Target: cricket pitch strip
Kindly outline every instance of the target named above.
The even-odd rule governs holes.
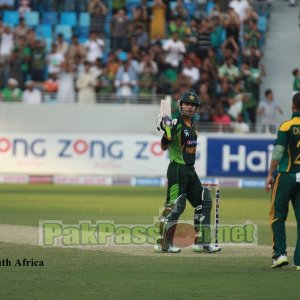
[[[222,252],[210,254],[204,253],[194,253],[190,247],[182,249],[181,253],[177,254],[161,253],[155,253],[152,246],[145,246],[129,245],[123,246],[109,245],[101,246],[97,245],[85,246],[82,245],[78,246],[69,246],[67,247],[59,243],[59,240],[55,246],[56,247],[71,249],[92,250],[140,256],[166,256],[194,257],[198,256],[203,257],[252,257],[256,256],[265,257],[270,257],[272,253],[272,247],[265,245],[248,244],[222,245]],[[0,224],[0,242],[18,244],[23,244],[35,246],[39,246],[39,228],[31,226],[12,225]],[[289,254],[293,253],[293,247],[287,248]]]

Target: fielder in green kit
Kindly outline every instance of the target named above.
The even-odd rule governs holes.
[[[160,231],[161,237],[155,246],[155,252],[161,252],[178,253],[181,249],[173,245],[173,240],[177,222],[185,207],[187,198],[195,210],[194,215],[194,222],[196,233],[198,232],[202,221],[210,222],[210,214],[212,206],[212,202],[209,190],[203,188],[194,167],[196,156],[197,138],[196,125],[191,119],[195,115],[200,102],[198,96],[192,92],[185,92],[178,101],[180,113],[176,119],[171,120],[168,116],[164,116],[159,120],[158,125],[164,132],[161,142],[161,146],[162,150],[169,150],[170,161],[167,172],[168,186],[165,208],[160,219]],[[220,247],[213,246],[208,243],[211,241],[199,242],[196,237],[193,251],[198,252],[206,252],[210,253],[220,251]]]
[[[270,220],[273,236],[273,262],[270,268],[277,268],[288,264],[288,259],[286,249],[286,242],[285,223],[288,213],[289,200],[291,200],[294,210],[297,223],[298,237],[296,247],[294,254],[294,268],[300,271],[300,93],[296,93],[293,97],[292,106],[293,115],[291,120],[286,121],[281,124],[278,131],[272,156],[272,159],[265,185],[266,190],[270,191],[272,187],[272,202],[270,212]],[[273,182],[273,175],[277,168],[278,173]]]

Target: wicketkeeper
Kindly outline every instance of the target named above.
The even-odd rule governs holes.
[[[162,150],[169,150],[170,161],[167,172],[168,186],[165,208],[160,218],[160,236],[155,247],[155,251],[160,252],[179,253],[181,249],[173,245],[173,241],[177,222],[184,210],[186,205],[186,198],[190,202],[194,209],[194,220],[196,237],[193,247],[193,251],[198,252],[216,252],[221,250],[221,248],[210,245],[210,238],[204,241],[199,236],[199,229],[202,221],[205,226],[210,226],[210,214],[212,206],[212,202],[210,192],[207,188],[203,188],[194,167],[196,155],[197,139],[196,125],[191,118],[195,115],[200,102],[198,96],[193,92],[185,92],[178,101],[180,114],[173,120],[168,116],[161,116],[158,122],[158,127],[165,132],[161,140],[161,146]]]

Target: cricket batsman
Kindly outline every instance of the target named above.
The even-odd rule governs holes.
[[[193,246],[193,251],[198,252],[207,252],[209,253],[221,251],[220,247],[210,245],[210,241],[204,241],[200,239],[198,235],[201,222],[205,220],[206,226],[208,221],[210,222],[210,214],[212,207],[212,202],[209,189],[203,188],[194,167],[196,155],[197,139],[196,125],[191,118],[195,115],[200,102],[198,96],[193,92],[185,92],[178,101],[180,114],[173,120],[167,115],[161,115],[156,126],[164,132],[161,141],[161,147],[163,151],[169,150],[170,161],[167,172],[168,185],[165,205],[165,209],[160,217],[160,236],[154,249],[157,252],[179,253],[181,249],[173,245],[173,241],[177,223],[180,216],[186,207],[186,198],[194,208],[195,242]]]

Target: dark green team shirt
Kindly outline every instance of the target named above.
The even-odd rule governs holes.
[[[176,125],[173,126],[172,131],[172,142],[169,147],[170,161],[175,162],[181,164],[190,165],[194,165],[195,161],[196,154],[197,138],[196,126],[193,121],[191,127],[186,125],[183,120],[181,115],[178,115]]]
[[[295,173],[300,172],[300,112],[294,112],[291,120],[283,122],[280,126],[277,134],[277,138],[275,142],[276,145],[281,145],[285,147],[285,151],[281,160],[278,167],[278,172],[286,172]]]

